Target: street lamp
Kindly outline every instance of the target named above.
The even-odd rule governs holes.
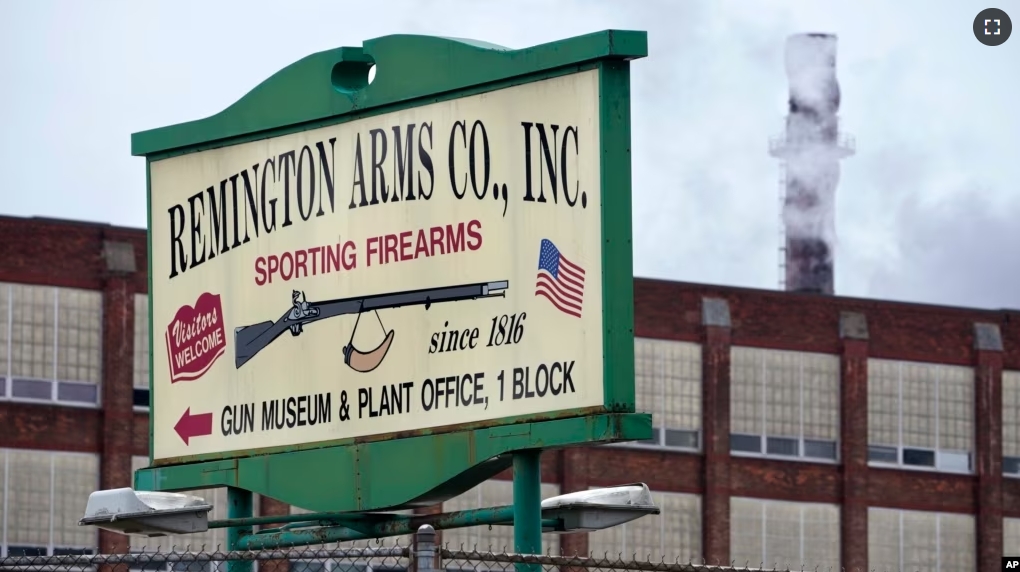
[[[149,537],[196,533],[208,530],[208,514],[214,507],[202,498],[180,493],[135,491],[129,487],[92,492],[89,496],[84,517],[78,522],[80,526],[91,525],[111,531]]]

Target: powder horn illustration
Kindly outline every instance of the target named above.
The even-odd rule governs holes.
[[[236,328],[234,333],[235,343],[235,367],[239,369],[257,354],[288,330],[293,337],[302,334],[305,326],[318,321],[339,316],[356,314],[357,318],[350,339],[343,349],[344,363],[353,370],[364,373],[376,369],[384,360],[395,339],[395,331],[385,329],[378,311],[408,306],[423,305],[427,311],[433,304],[496,297],[504,297],[509,285],[508,281],[498,281],[458,285],[313,302],[308,302],[303,291],[292,291],[291,307],[280,319]],[[374,313],[384,334],[384,339],[377,347],[369,351],[362,351],[354,346],[353,339],[359,325],[361,316],[365,311]]]

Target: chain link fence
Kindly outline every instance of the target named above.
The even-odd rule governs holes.
[[[525,555],[496,550],[482,551],[460,547],[435,545],[435,531],[426,529],[402,543],[380,538],[379,546],[359,547],[342,546],[230,552],[210,548],[174,547],[156,552],[138,552],[86,555],[40,556],[10,556],[0,559],[0,572],[234,572],[230,563],[250,563],[250,572],[604,572],[627,571],[655,572],[750,571],[793,572],[802,571],[831,572],[887,572],[875,570],[862,571],[809,566],[793,567],[762,563],[731,563],[724,565],[691,562],[677,558],[643,559],[610,554],[568,557],[549,555]]]

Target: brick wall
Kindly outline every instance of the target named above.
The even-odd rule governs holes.
[[[1001,370],[1020,369],[1020,312],[976,310],[639,279],[635,279],[635,331],[638,336],[703,343],[705,455],[601,448],[574,449],[543,454],[543,480],[558,483],[564,492],[642,480],[655,490],[703,494],[703,548],[707,561],[729,560],[729,500],[732,495],[842,504],[842,549],[845,567],[867,567],[867,505],[977,514],[980,571],[992,570],[1001,551],[1001,516],[1020,517],[1020,481],[1001,477]],[[55,285],[102,291],[104,308],[103,410],[0,402],[0,447],[99,452],[102,487],[129,485],[130,456],[148,454],[148,415],[131,411],[134,294],[147,292],[145,231],[76,222],[0,217],[0,281]],[[843,413],[840,466],[729,457],[729,348],[734,345],[831,353],[841,355]],[[976,416],[976,476],[966,476],[868,468],[866,460],[867,429],[866,359],[870,357],[968,365],[977,367]],[[135,272],[113,272],[103,255],[105,242],[129,243],[134,249]],[[976,350],[975,323],[991,325],[1001,334],[1001,348]],[[589,549],[585,535],[570,535],[561,543],[564,554],[583,553]],[[863,333],[847,331],[847,314],[855,314],[865,326]],[[284,509],[268,498],[261,503],[266,514],[284,514]],[[103,534],[103,549],[125,545],[119,537]],[[510,479],[509,471],[497,478]]]

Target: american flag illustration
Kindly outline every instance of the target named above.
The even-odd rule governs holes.
[[[567,314],[580,318],[582,309],[585,274],[584,269],[566,259],[552,242],[544,238],[541,242],[536,289],[535,296],[544,296],[559,310]]]

